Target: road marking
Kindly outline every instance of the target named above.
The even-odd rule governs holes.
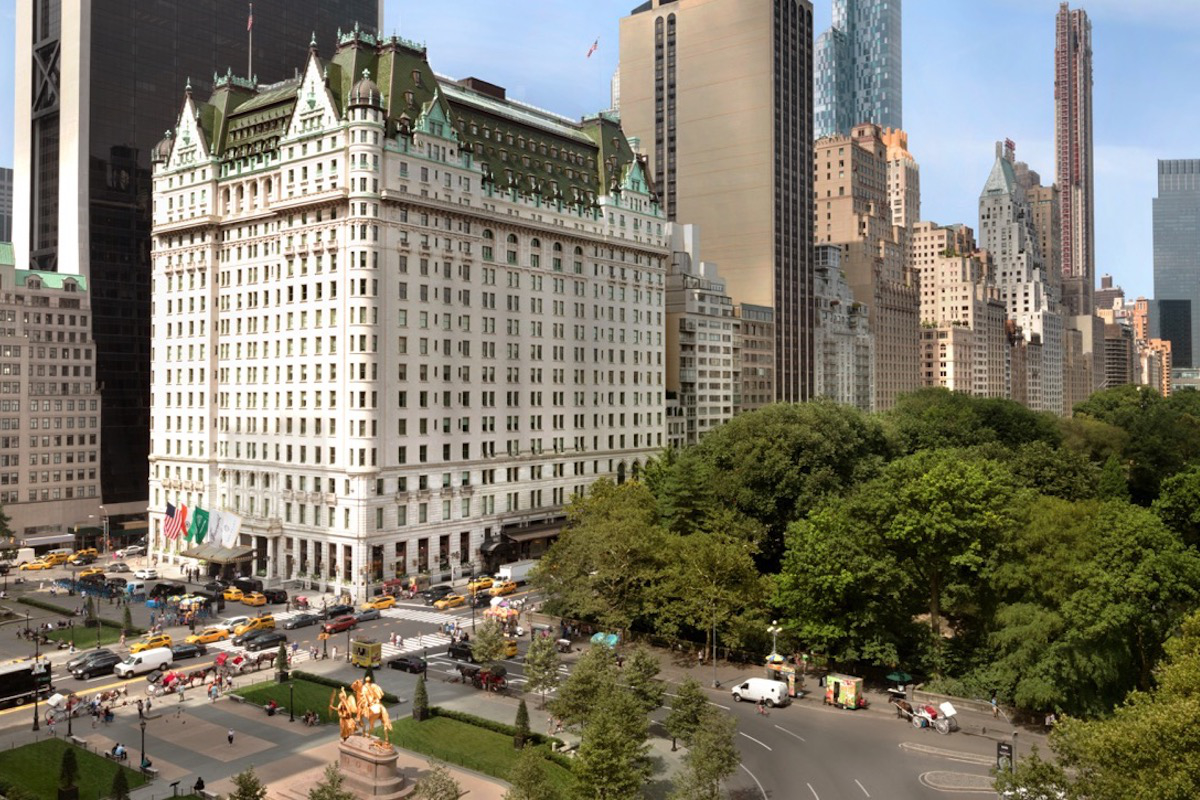
[[[773,748],[772,748],[761,741],[749,735],[744,732],[739,731],[739,734],[753,741],[768,750],[773,752]]]
[[[803,742],[807,741],[802,737],[778,725],[774,725],[775,728]]]
[[[761,783],[753,773],[743,764],[738,764],[755,782],[763,796],[764,800],[769,800],[769,798]]]
[[[810,783],[806,783],[807,786],[815,799],[816,800],[820,800],[819,796],[815,790]]]
[[[862,791],[867,798],[870,798],[870,794],[857,778],[855,782]]]

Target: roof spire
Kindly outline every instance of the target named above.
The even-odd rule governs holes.
[[[192,87],[190,79],[190,76],[188,76],[185,87],[185,93],[190,96],[192,91]]]
[[[317,49],[317,42],[315,32],[314,30],[311,35],[309,48],[314,51]]]

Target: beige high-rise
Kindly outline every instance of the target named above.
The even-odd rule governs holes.
[[[670,219],[700,227],[707,255],[719,264],[733,300],[774,309],[776,399],[802,402],[812,396],[812,330],[814,323],[812,243],[812,8],[809,0],[649,0],[620,21],[620,114],[624,133],[639,140],[650,161],[650,174]]]
[[[841,264],[856,301],[868,306],[870,329],[875,338],[874,355],[875,408],[882,411],[892,407],[900,394],[915,390],[921,385],[919,321],[920,302],[917,277],[908,265],[904,254],[902,229],[893,225],[888,188],[888,153],[878,125],[855,125],[850,136],[824,137],[814,145],[815,232],[818,243],[839,244],[842,250]]]

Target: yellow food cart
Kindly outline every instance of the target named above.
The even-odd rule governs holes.
[[[363,639],[351,641],[351,664],[363,668],[380,668],[382,661],[382,644],[371,639]]]

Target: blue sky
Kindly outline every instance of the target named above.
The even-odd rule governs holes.
[[[1048,181],[1053,179],[1053,34],[1057,0],[906,0],[904,11],[904,118],[911,149],[922,167],[922,217],[942,223],[961,222],[977,227],[977,196],[991,168],[994,140],[1012,138],[1017,144],[1017,154]],[[1156,158],[1200,157],[1196,134],[1200,127],[1192,67],[1200,53],[1200,3],[1190,0],[1093,0],[1081,4],[1093,22],[1097,273],[1110,272],[1130,296],[1152,296],[1151,199],[1156,192]],[[385,0],[385,31],[425,42],[435,71],[455,77],[474,75],[506,87],[513,97],[573,118],[608,106],[610,78],[618,58],[618,22],[639,0]],[[12,165],[13,49],[0,48],[0,165]],[[0,0],[0,42],[14,42],[15,3],[29,0]],[[829,25],[831,0],[814,0],[818,32]],[[599,37],[599,49],[590,59],[585,57],[590,44]]]

